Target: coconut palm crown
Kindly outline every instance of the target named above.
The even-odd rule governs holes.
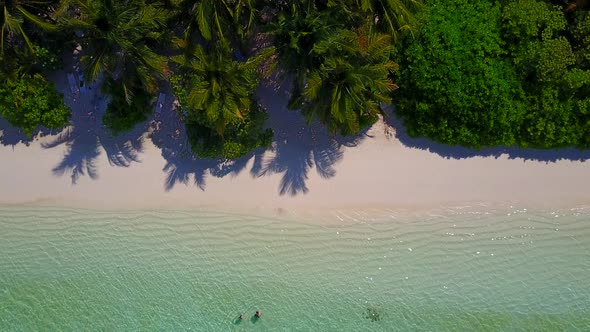
[[[213,51],[207,52],[201,46],[197,46],[192,55],[188,57],[182,56],[173,57],[173,61],[181,65],[184,73],[179,80],[183,92],[176,93],[179,97],[184,110],[188,110],[187,117],[213,129],[222,137],[226,127],[232,125],[236,125],[243,121],[249,112],[252,104],[252,96],[258,82],[257,68],[274,50],[269,49],[243,62],[233,59],[230,49],[221,42]]]
[[[324,124],[333,132],[339,132],[346,135],[355,134],[364,127],[373,123],[381,112],[381,104],[391,104],[391,93],[396,87],[391,78],[393,73],[398,69],[398,65],[389,59],[393,48],[391,44],[391,35],[370,33],[368,28],[363,28],[356,31],[343,30],[318,44],[314,47],[314,52],[324,56],[323,64],[309,74],[303,94],[299,100],[302,112],[309,121],[317,119]]]
[[[369,15],[372,23],[379,31],[390,34],[395,42],[399,40],[404,33],[408,32],[412,34],[418,29],[418,22],[416,14],[424,7],[424,0],[330,0],[330,4],[344,12],[348,13],[350,19],[357,22],[361,21]]]
[[[0,0],[0,56],[4,55],[5,49],[8,46],[13,45],[21,38],[26,44],[29,50],[33,52],[33,45],[26,30],[25,21],[28,21],[45,30],[55,30],[57,27],[43,19],[38,14],[45,11],[51,2],[47,0]]]
[[[106,80],[111,80],[121,85],[125,92],[126,99],[130,102],[134,89],[142,89],[152,92],[157,88],[157,79],[161,77],[167,68],[167,59],[154,51],[155,46],[165,30],[165,24],[169,14],[156,4],[147,4],[141,0],[73,0],[73,15],[60,21],[63,25],[75,31],[79,41],[85,49],[85,54],[81,59],[84,66],[85,77],[95,80],[103,73]]]
[[[190,0],[175,0],[181,20],[185,22],[185,38],[187,42],[192,43],[197,35],[207,40],[227,42],[227,37],[230,36],[230,39],[243,39],[246,33],[254,21],[255,15],[253,4],[254,0],[202,0],[198,1]]]

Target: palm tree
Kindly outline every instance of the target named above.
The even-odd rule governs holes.
[[[184,110],[188,110],[187,120],[199,123],[216,131],[222,138],[227,127],[239,125],[248,115],[252,106],[252,97],[258,82],[257,68],[274,50],[269,49],[243,62],[232,59],[231,50],[221,42],[209,55],[201,46],[197,46],[191,57],[178,56],[173,58],[176,63],[180,64],[185,73],[176,79],[179,84],[173,84]]]
[[[285,10],[268,28],[270,34],[274,40],[273,43],[275,45],[278,56],[278,63],[282,69],[288,74],[293,75],[294,81],[294,85],[292,101],[296,99],[300,96],[305,84],[309,72],[317,68],[322,62],[322,55],[314,52],[313,51],[316,44],[328,38],[340,25],[340,23],[332,22],[330,13],[326,12],[321,13],[317,11],[315,6],[311,0],[310,2],[294,4],[282,9]],[[294,105],[291,101],[290,107]]]
[[[46,13],[43,17],[37,14],[44,13],[47,9],[51,2],[47,0],[0,0],[0,58],[4,55],[6,44],[13,45],[20,39],[24,40],[30,51],[34,54],[33,45],[26,31],[25,20],[31,22],[45,30],[55,30],[56,26],[43,19],[49,17]]]
[[[254,0],[176,0],[180,12],[180,16],[188,20],[185,30],[185,40],[192,43],[197,31],[205,40],[220,40],[226,42],[226,35],[237,35],[240,39],[244,38],[247,31],[253,23],[255,14],[253,4]]]
[[[180,71],[182,74],[174,75],[171,80],[174,91],[179,100],[192,150],[200,157],[223,157],[232,159],[243,155],[260,146],[268,146],[272,138],[272,130],[263,128],[267,117],[266,113],[255,100],[253,95],[258,82],[257,67],[273,53],[274,49],[267,49],[243,62],[232,59],[231,49],[224,43],[219,43],[208,54],[201,46],[197,46],[190,57],[180,56],[174,57],[173,61],[181,65]]]
[[[373,23],[380,31],[388,33],[392,35],[393,41],[397,41],[405,31],[412,33],[416,30],[418,23],[416,13],[423,8],[423,0],[333,0],[331,5],[349,14],[353,20],[363,22],[363,20],[368,14]],[[359,13],[365,16],[358,18]]]
[[[134,91],[144,90],[153,93],[157,87],[158,82],[167,68],[167,59],[156,53],[154,49],[165,30],[165,24],[169,14],[157,4],[147,4],[142,0],[71,0],[75,9],[70,16],[61,20],[63,25],[76,31],[79,41],[83,46],[86,53],[81,59],[86,77],[92,80],[96,80],[100,74],[104,74],[105,82],[111,80],[124,91],[125,98],[129,104],[132,99]]]
[[[317,119],[324,124],[333,132],[340,132],[345,135],[354,134],[367,125],[372,124],[380,113],[382,103],[391,103],[391,92],[397,87],[391,79],[392,73],[398,69],[398,65],[389,59],[393,49],[391,45],[391,36],[384,34],[374,34],[368,33],[369,28],[362,28],[355,32],[344,30],[317,44],[314,48],[315,53],[322,55],[326,58],[321,65],[310,73],[302,96],[299,100],[303,113],[309,121]]]

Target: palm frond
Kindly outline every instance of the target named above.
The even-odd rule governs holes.
[[[31,13],[20,6],[18,6],[17,9],[22,15],[35,24],[43,29],[50,31],[54,31],[58,29],[58,26],[54,25],[42,20],[42,19],[35,15],[31,14]]]
[[[34,48],[32,43],[23,29],[21,24],[19,24],[18,27],[18,29],[22,37],[25,41],[31,52],[34,53]]]
[[[198,3],[195,5],[196,13],[196,18],[199,29],[200,32],[203,37],[208,40],[211,40],[212,37],[211,30],[209,23],[208,18],[209,13],[206,12],[204,6],[204,2],[200,2],[202,3]]]
[[[322,78],[319,70],[315,71],[313,71],[309,76],[307,82],[307,87],[304,91],[304,95],[308,98],[313,99],[311,100],[318,98],[319,94],[324,82]]]

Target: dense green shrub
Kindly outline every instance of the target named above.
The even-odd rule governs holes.
[[[52,71],[61,69],[63,65],[63,61],[57,56],[55,52],[47,48],[34,45],[35,55],[34,59],[35,61],[35,65],[39,67],[40,70],[48,71]]]
[[[503,57],[505,53],[500,36],[500,8],[489,1],[431,0],[424,15],[425,24],[416,39],[408,39],[401,48],[400,57],[399,90],[397,110],[408,127],[409,135],[429,137],[444,143],[478,147],[501,144],[511,145],[516,143],[518,128],[513,124],[521,122],[524,115],[523,94],[513,68]]]
[[[566,16],[563,7],[551,5],[549,1],[537,0],[505,0],[500,3],[489,0],[470,2],[455,0],[430,0],[424,16],[425,25],[416,40],[408,39],[399,53],[401,70],[399,76],[398,111],[412,136],[426,136],[440,142],[476,147],[499,145],[515,145],[546,148],[565,146],[589,147],[590,133],[590,79],[588,52],[590,26],[587,13],[581,12]]]
[[[576,38],[576,33],[584,29],[584,20],[576,20],[568,22],[560,6],[554,6],[542,0],[512,0],[506,2],[503,8],[502,19],[504,31],[503,35],[509,55],[523,85],[527,98],[527,112],[521,133],[521,145],[547,148],[551,147],[568,146],[589,147],[590,125],[590,73],[588,64],[579,53],[587,52],[587,48],[579,47],[584,44],[583,38]]]
[[[12,125],[23,130],[29,138],[32,136],[37,126],[41,126],[52,129],[58,129],[68,124],[71,113],[71,110],[63,103],[63,95],[56,91],[55,87],[40,74],[35,74],[31,76],[27,75],[23,76],[16,80],[8,80],[0,86],[0,115]]]

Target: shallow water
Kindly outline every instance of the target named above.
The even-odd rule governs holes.
[[[314,225],[314,219],[294,221],[219,213],[158,211],[142,212],[107,212],[68,209],[0,207],[0,331],[77,331],[81,330],[122,331],[152,330],[241,331],[298,331],[491,330],[590,330],[590,210],[577,210],[533,212],[514,209],[501,212],[450,210],[443,214],[379,223],[377,219],[366,218],[355,224]],[[256,309],[262,310],[263,317],[256,321],[251,318]],[[247,316],[243,322],[235,320],[241,312]]]

